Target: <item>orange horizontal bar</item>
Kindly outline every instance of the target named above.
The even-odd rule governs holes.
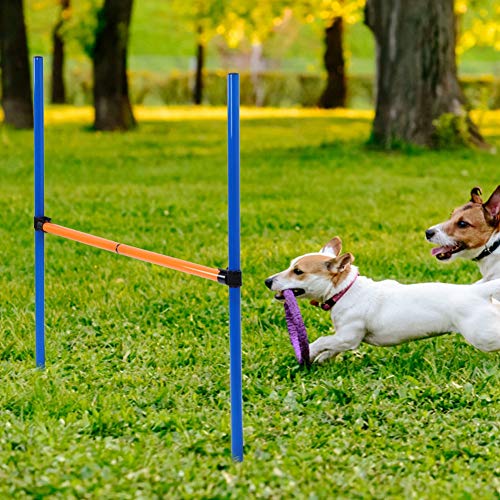
[[[42,230],[47,233],[53,234],[99,248],[112,252],[114,252],[118,243],[113,241],[71,229],[48,222],[45,222],[42,226]]]
[[[158,265],[186,273],[215,281],[220,277],[220,269],[212,268],[142,249],[117,242],[68,228],[49,222],[45,222],[41,228],[44,232],[82,243],[91,246],[129,257]]]

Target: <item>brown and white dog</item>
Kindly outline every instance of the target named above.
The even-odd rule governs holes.
[[[294,258],[288,268],[266,279],[265,284],[271,290],[277,292],[275,296],[278,300],[283,300],[283,290],[292,290],[296,297],[311,299],[325,310],[329,310],[337,334],[319,338],[310,345],[310,359],[320,363],[344,351],[355,349],[363,342],[378,346],[391,346],[414,340],[431,337],[454,331],[459,332],[468,343],[485,352],[500,351],[500,306],[493,303],[492,298],[500,298],[500,279],[478,284],[464,285],[439,283],[401,284],[393,280],[375,281],[359,275],[358,268],[353,265],[354,257],[349,253],[341,254],[341,240],[337,236],[316,253],[310,253]]]
[[[471,198],[469,202],[453,211],[449,220],[433,226],[426,230],[425,234],[428,241],[439,246],[432,249],[432,253],[439,261],[451,261],[459,257],[477,262],[483,278],[479,281],[483,282],[500,278],[500,184],[485,203],[483,203],[481,190],[478,186],[471,190]]]

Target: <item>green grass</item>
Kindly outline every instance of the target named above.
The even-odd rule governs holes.
[[[217,284],[47,236],[47,369],[34,369],[32,190],[32,134],[0,127],[0,208],[2,214],[0,276],[0,408],[0,496],[7,498],[325,498],[499,498],[499,354],[481,354],[456,334],[386,349],[362,345],[357,353],[346,353],[332,363],[306,371],[297,366],[287,337],[283,311],[262,283],[266,276],[283,268],[297,254],[316,250],[337,233],[344,239],[344,248],[354,253],[361,272],[376,279],[395,278],[403,282],[438,281],[469,283],[480,278],[475,264],[462,262],[444,266],[432,259],[422,233],[426,227],[445,218],[453,207],[464,202],[471,187],[479,183],[487,194],[499,183],[498,156],[473,151],[382,153],[365,148],[370,124],[366,114],[258,111],[242,121],[242,198],[243,344],[245,463],[232,463],[230,453],[227,310],[227,290]],[[211,266],[226,266],[226,217],[225,122],[219,116],[207,120],[206,111],[164,112],[170,120],[142,122],[138,131],[125,134],[90,133],[81,123],[72,123],[72,108],[55,118],[56,110],[49,110],[46,134],[46,213],[57,223]],[[332,329],[327,314],[304,303],[301,308],[312,340]],[[491,142],[500,146],[500,116],[487,114],[482,125]]]

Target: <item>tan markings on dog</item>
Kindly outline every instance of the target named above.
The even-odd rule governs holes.
[[[333,259],[329,256],[323,255],[311,255],[301,258],[295,265],[293,269],[298,269],[304,273],[300,275],[294,277],[298,279],[304,279],[306,274],[323,274],[328,275],[329,273],[328,269],[326,268],[325,263]],[[293,275],[295,275],[294,271],[292,270],[289,272]]]
[[[482,192],[480,187],[476,186],[477,187],[472,188],[471,193],[471,199],[470,201],[477,204],[483,204],[482,196]]]
[[[347,266],[342,272],[338,273],[338,272],[331,275],[332,282],[334,283],[335,287],[338,287],[347,277],[350,271],[350,266]]]
[[[337,257],[333,262],[333,266],[330,271],[332,275],[332,281],[336,287],[347,278],[351,268],[351,264],[355,259],[353,255],[349,253],[347,253]],[[339,267],[343,268],[339,272]]]
[[[350,271],[350,267],[348,264],[343,271],[339,272],[333,266],[330,270],[327,266],[328,262],[334,262],[340,260],[337,258],[332,259],[331,257],[320,255],[311,255],[300,259],[289,273],[292,276],[296,279],[301,280],[307,279],[307,275],[313,274],[316,275],[323,275],[327,278],[331,279],[334,285],[337,286],[346,278]],[[293,271],[297,269],[304,273],[298,275]]]
[[[485,245],[495,231],[500,229],[500,224],[495,227],[488,224],[485,218],[484,210],[482,204],[470,202],[465,205],[454,210],[449,220],[443,224],[443,231],[457,242],[462,242],[464,246],[470,249],[478,248]],[[467,223],[467,227],[460,227],[459,223],[463,222]]]

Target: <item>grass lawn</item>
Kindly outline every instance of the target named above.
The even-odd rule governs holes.
[[[381,153],[364,147],[370,128],[370,113],[281,110],[242,110],[242,187],[243,337],[245,462],[232,464],[230,453],[227,310],[227,289],[214,283],[121,257],[47,235],[47,370],[34,369],[32,133],[0,128],[0,207],[2,215],[0,275],[0,496],[14,498],[51,496],[57,498],[398,498],[498,499],[500,495],[499,421],[500,411],[500,354],[484,354],[452,335],[386,349],[364,345],[327,365],[306,370],[298,368],[287,337],[282,307],[264,286],[264,277],[283,268],[297,254],[317,250],[334,235],[342,236],[345,250],[353,252],[362,273],[377,279],[392,278],[405,282],[434,281],[469,283],[480,278],[475,264],[464,262],[442,265],[431,258],[423,230],[445,218],[453,207],[467,201],[470,188],[480,184],[488,195],[500,182],[499,156],[475,151]],[[139,109],[140,128],[128,134],[91,133],[89,108],[48,108],[46,136],[46,212],[56,223],[210,266],[226,266],[226,147],[223,109]],[[302,312],[312,340],[331,331],[328,313],[303,303]],[[478,117],[490,141],[500,147],[500,116],[498,112]]]

